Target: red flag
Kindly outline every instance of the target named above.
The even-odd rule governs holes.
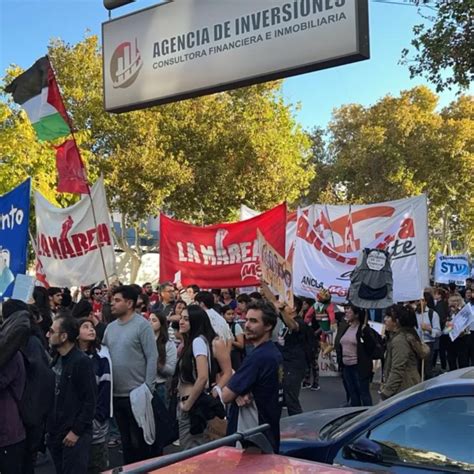
[[[56,148],[56,162],[58,174],[58,179],[57,192],[64,192],[82,194],[89,194],[89,188],[83,163],[78,149],[74,140],[66,140],[65,142]]]

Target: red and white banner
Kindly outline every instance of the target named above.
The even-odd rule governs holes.
[[[259,248],[257,237],[257,228],[261,231],[266,240],[279,252],[283,255],[285,251],[286,205],[285,203],[248,220],[232,223],[225,223],[202,227],[189,224],[160,215],[160,281],[173,281],[176,272],[181,271],[182,285],[196,284],[202,288],[218,288],[258,286],[260,282]]]
[[[404,228],[387,247],[392,253],[392,265],[394,281],[394,301],[403,301],[420,298],[424,287],[429,285],[427,205],[426,197],[422,195],[416,197],[368,205],[325,205],[315,204],[298,210],[301,220],[297,220],[297,213],[289,214],[287,219],[286,238],[286,257],[293,260],[294,295],[315,297],[321,287],[329,289],[335,301],[341,301],[345,299],[350,282],[350,274],[355,264],[354,260],[363,248],[372,246],[378,237],[404,222],[404,216],[410,215],[411,221],[405,221]],[[310,225],[320,238],[316,241],[324,244],[316,245],[305,240],[304,236],[297,237],[297,226],[302,232],[302,224],[308,229]],[[259,214],[246,206],[241,206],[241,218]]]
[[[52,204],[38,192],[35,192],[35,206],[37,229],[36,247],[37,256],[42,268],[42,273],[50,286],[67,287],[92,284],[105,279],[99,247],[102,249],[105,265],[108,275],[115,274],[115,259],[110,220],[102,177],[93,186],[91,192],[95,210],[97,227],[94,222],[90,198],[84,195],[79,202],[67,208],[59,208]]]
[[[406,301],[418,299],[422,296],[423,288],[429,283],[428,266],[427,206],[425,196],[370,205],[353,205],[349,215],[349,206],[323,206],[315,205],[299,210],[295,240],[295,250],[293,262],[294,294],[314,298],[321,287],[328,289],[336,302],[345,300],[350,283],[350,275],[356,264],[357,258],[363,248],[387,248],[391,256],[394,286],[394,301]],[[324,219],[320,218],[323,212]]]

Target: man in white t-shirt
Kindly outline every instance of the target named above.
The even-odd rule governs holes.
[[[206,312],[210,320],[212,326],[214,330],[218,336],[226,341],[230,349],[232,347],[233,335],[228,324],[223,317],[213,308],[214,304],[214,298],[211,292],[201,291],[196,295],[195,300]]]

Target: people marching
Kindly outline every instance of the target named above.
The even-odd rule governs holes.
[[[302,413],[300,388],[320,389],[321,369],[334,352],[342,378],[341,388],[350,406],[367,406],[389,398],[414,385],[447,370],[474,365],[474,326],[472,322],[454,341],[448,336],[455,317],[465,304],[474,307],[474,296],[469,283],[462,294],[452,287],[426,288],[422,299],[393,305],[385,310],[384,324],[372,325],[373,313],[347,302],[332,303],[330,294],[323,290],[316,300],[295,297],[292,307],[269,294],[266,284],[260,292],[236,294],[233,288],[205,292],[195,285],[184,286],[167,281],[154,288],[150,282],[141,286],[116,283],[107,287],[100,283],[71,293],[63,288],[35,288],[30,305],[12,299],[3,303],[0,336],[0,473],[5,474],[32,474],[46,449],[58,473],[98,473],[110,467],[110,449],[120,448],[124,465],[158,456],[174,441],[182,451],[213,439],[265,423],[271,425],[266,437],[274,450],[278,452],[282,407],[290,416]],[[19,405],[26,390],[38,390],[42,401],[29,410],[37,414],[32,421],[26,419]],[[374,373],[383,370],[378,397],[374,387]]]

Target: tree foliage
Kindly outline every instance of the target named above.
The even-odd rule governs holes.
[[[103,172],[112,210],[123,213],[127,227],[136,226],[142,219],[163,209],[179,218],[208,223],[235,218],[241,202],[260,209],[269,208],[284,200],[294,202],[306,191],[314,172],[307,165],[310,158],[309,141],[294,119],[292,107],[284,103],[281,94],[281,83],[276,82],[118,115],[106,113],[103,109],[102,88],[102,65],[98,42],[96,36],[87,36],[77,45],[69,45],[60,40],[53,41],[49,47],[49,54],[75,127],[79,131],[81,149],[87,157],[89,172],[94,177]],[[24,122],[29,135],[25,140],[26,148],[36,161],[39,150],[46,150],[48,145],[38,145],[23,113],[15,113],[9,134],[14,136],[17,119]],[[52,188],[54,172],[48,164],[48,185]],[[20,71],[10,71],[10,78]]]
[[[414,39],[410,42],[417,54],[411,59],[410,52],[407,48],[402,51],[402,63],[408,64],[411,77],[424,76],[435,85],[438,93],[455,85],[461,89],[467,89],[472,81],[474,70],[474,57],[472,50],[474,42],[473,15],[473,0],[460,0],[456,1],[438,1],[436,8],[437,15],[425,18],[433,23],[428,27],[422,24],[413,27]]]
[[[313,197],[321,194],[335,197],[332,202],[371,203],[401,198],[426,193],[429,201],[430,225],[435,232],[443,227],[443,218],[447,223],[448,232],[444,241],[457,240],[463,250],[472,249],[474,242],[473,188],[474,156],[474,99],[470,96],[461,96],[440,113],[436,111],[437,96],[426,87],[417,87],[401,93],[399,97],[386,96],[370,107],[353,104],[344,106],[336,110],[326,132],[324,171],[313,183],[310,193]],[[321,170],[321,165],[316,164],[317,171]]]

